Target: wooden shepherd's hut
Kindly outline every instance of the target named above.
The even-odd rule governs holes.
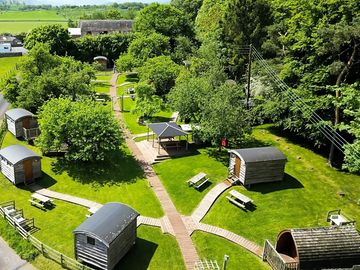
[[[41,157],[29,149],[23,146],[19,145],[12,145],[0,150],[1,172],[14,184],[26,183],[31,183],[37,178],[42,177],[41,166]]]
[[[360,264],[360,236],[354,226],[334,226],[330,227],[324,227],[300,229],[293,229],[282,231],[278,236],[275,249],[266,241],[264,250],[263,259],[267,261],[274,269],[293,270],[291,269],[304,270],[331,269],[347,269]]]
[[[14,109],[8,110],[5,114],[7,126],[8,130],[16,137],[22,137],[26,139],[32,139],[36,138],[39,134],[39,130],[37,120],[35,116],[30,112],[24,109],[20,108],[16,108]]]
[[[229,175],[239,181],[245,186],[249,186],[253,184],[268,182],[280,181],[283,180],[285,164],[287,160],[285,156],[275,147],[260,147],[258,148],[250,148],[230,150]]]
[[[115,268],[114,267],[130,249],[135,244],[137,224],[137,217],[140,215],[134,210],[126,205],[118,203],[108,203],[97,211],[72,232],[74,233],[75,255],[76,259],[91,265],[97,268],[106,270]]]

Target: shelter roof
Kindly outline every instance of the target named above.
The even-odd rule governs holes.
[[[12,145],[7,147],[0,150],[0,155],[12,164],[14,165],[22,161],[32,157],[41,158],[41,156],[40,156],[31,150],[21,145]]]
[[[84,233],[93,237],[99,240],[109,247],[113,240],[135,219],[140,215],[137,212],[128,206],[120,203],[112,202],[113,203],[108,203],[103,206],[72,232],[75,233]]]
[[[104,56],[97,56],[92,59],[94,60],[104,60],[108,61],[108,58]]]
[[[31,112],[21,108],[17,108],[9,110],[4,114],[13,120],[16,121],[21,119],[22,118],[30,116],[35,116]]]
[[[259,147],[255,148],[247,148],[230,150],[229,152],[235,154],[244,160],[244,162],[258,162],[276,160],[286,160],[286,158],[284,154],[279,150],[275,147]]]
[[[158,138],[167,138],[179,136],[188,135],[188,133],[182,130],[180,126],[179,126],[174,122],[164,122],[160,123],[152,123],[147,126],[156,134]]]

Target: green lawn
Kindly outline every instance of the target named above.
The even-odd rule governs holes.
[[[228,174],[226,166],[217,160],[214,156],[217,150],[208,148],[210,149],[202,149],[194,151],[193,155],[184,157],[171,159],[154,165],[154,169],[157,174],[166,188],[179,212],[185,215],[190,215],[208,191],[218,183],[226,179]],[[200,172],[204,172],[209,176],[211,185],[200,191],[188,186],[186,181]]]
[[[11,70],[15,68],[16,64],[20,62],[21,57],[2,57],[4,58],[0,58],[0,78],[6,74]]]
[[[193,232],[192,238],[196,246],[198,253],[201,258],[205,258],[217,261],[220,267],[222,267],[224,256],[225,254],[229,256],[228,264],[227,265],[227,269],[236,270],[270,270],[271,268],[259,258],[241,247],[222,238],[209,234],[202,232]]]
[[[271,144],[279,148],[287,157],[286,174],[285,179],[281,182],[255,185],[249,190],[239,186],[235,188],[252,199],[257,207],[254,211],[245,212],[228,202],[224,194],[219,198],[206,216],[203,222],[222,227],[239,234],[263,246],[265,238],[274,242],[279,232],[285,228],[320,226],[327,225],[326,220],[327,211],[335,209],[342,209],[344,213],[356,220],[360,220],[360,208],[358,203],[360,198],[359,176],[339,171],[327,165],[326,159],[305,148],[272,133],[269,127],[260,127],[254,130],[254,135],[257,140]],[[338,195],[339,191],[345,192],[344,198]]]
[[[10,10],[12,11],[1,11],[0,14],[0,21],[3,20],[8,20],[12,21],[25,20],[47,21],[52,20],[63,21],[67,21],[66,18],[61,15],[57,14],[56,10],[45,10],[23,11],[16,11]]]
[[[77,196],[101,203],[116,201],[127,204],[136,209],[141,215],[156,217],[161,217],[163,213],[159,202],[143,176],[143,172],[136,161],[124,145],[123,148],[109,156],[107,161],[94,164],[77,164],[66,162],[62,162],[55,158],[43,157],[42,162],[43,177],[38,181],[41,185],[52,190]],[[17,143],[26,144],[17,140],[12,134],[7,133],[3,143],[3,147]],[[39,153],[37,148],[26,145],[28,147]]]
[[[92,83],[95,91],[97,93],[109,94],[109,92],[110,84],[105,82],[94,82]]]
[[[0,21],[0,33],[5,33],[3,32],[15,34],[23,32],[28,32],[32,30],[32,29],[42,25],[59,24],[64,25],[62,26],[67,27],[67,22],[63,22],[43,21],[27,21],[29,22],[23,21],[17,21],[13,22],[5,21]]]

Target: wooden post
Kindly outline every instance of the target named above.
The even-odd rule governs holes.
[[[42,241],[41,244],[41,252],[43,256],[45,256],[44,252],[45,254],[44,250],[44,247]]]
[[[60,254],[60,263],[63,268],[64,268],[64,263],[63,254]]]
[[[250,44],[249,54],[248,59],[248,70],[247,87],[246,104],[246,108],[249,109],[250,90],[251,71],[252,55],[252,44]]]
[[[160,144],[161,140],[158,136],[158,153],[160,156]]]
[[[122,94],[121,99],[121,112],[125,111],[124,110],[124,94]]]

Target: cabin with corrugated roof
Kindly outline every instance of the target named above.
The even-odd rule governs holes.
[[[73,231],[74,235],[75,256],[77,260],[90,265],[99,269],[109,270],[114,268],[116,264],[120,261],[133,246],[135,243],[136,238],[137,222],[138,213],[127,205],[113,202],[114,203],[107,203],[98,210]]]
[[[38,126],[37,118],[31,112],[21,108],[16,108],[14,109],[8,110],[5,114],[6,121],[8,130],[17,138],[22,137],[27,140],[33,139],[37,137],[40,133]]]
[[[0,150],[0,157],[1,171],[12,183],[16,185],[22,183],[28,184],[33,182],[36,178],[40,178],[42,176],[41,165],[41,156],[40,156],[29,149],[21,145],[12,145],[7,147]]]
[[[256,148],[251,148],[235,149],[229,151],[230,157],[228,171],[229,169],[229,176],[245,186],[249,186],[254,184],[279,181],[283,180],[285,166],[287,159],[283,153],[275,147],[258,147]]]
[[[273,269],[290,270],[311,270],[349,268],[360,264],[360,236],[356,229],[353,225],[348,225],[344,226],[321,227],[313,228],[291,229],[280,232],[277,238],[275,249],[268,240],[266,241],[263,256],[263,260],[268,262]]]

